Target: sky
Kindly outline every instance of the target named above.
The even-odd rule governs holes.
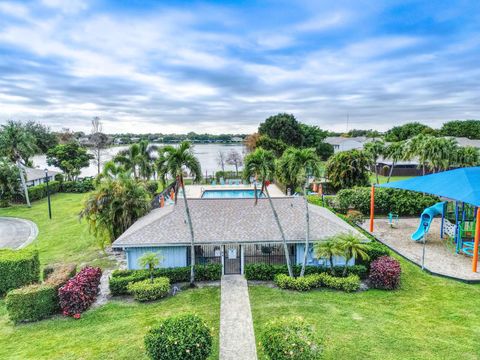
[[[35,120],[58,130],[63,129],[89,131],[91,118],[98,115],[102,120],[104,132],[219,133],[251,133],[269,116],[282,112],[293,113],[299,121],[330,130],[343,131],[354,128],[371,128],[382,130],[410,121],[420,121],[436,128],[449,119],[480,119],[480,1],[339,0],[331,1],[214,1],[66,0],[8,1],[0,0],[0,124],[10,120]]]

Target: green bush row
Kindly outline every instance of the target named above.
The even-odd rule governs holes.
[[[116,296],[129,294],[128,289],[128,284],[132,282],[136,282],[148,279],[150,275],[148,270],[117,270],[112,273],[109,284],[112,295]],[[171,283],[187,282],[190,281],[190,267],[167,268],[154,269],[154,278],[163,277],[167,277]],[[195,265],[195,281],[211,281],[220,280],[221,276],[221,264],[209,264],[207,265]]]
[[[269,281],[273,281],[276,275],[283,274],[288,275],[288,270],[286,265],[274,265],[258,263],[259,264],[249,264],[245,265],[245,276],[247,280]],[[363,280],[367,277],[367,267],[364,265],[355,265],[347,267],[347,275],[356,275]],[[329,267],[315,266],[306,266],[305,271],[305,275],[313,274],[328,273],[332,271]],[[294,276],[299,276],[301,269],[301,265],[294,265],[293,270]],[[334,266],[334,272],[340,277],[343,271],[343,266]]]
[[[85,193],[93,190],[94,188],[93,180],[88,178],[81,181],[64,181],[62,182],[54,180],[55,181],[49,181],[48,186],[50,194],[54,194],[59,192],[64,193]],[[36,201],[41,199],[47,197],[47,187],[45,183],[29,187],[28,188],[29,197],[31,201]]]
[[[392,212],[402,216],[412,216],[420,215],[425,208],[431,206],[437,202],[440,201],[438,197],[409,191],[395,189],[381,188],[375,189],[375,213],[385,215]],[[334,209],[344,214],[350,209],[354,209],[366,214],[370,214],[370,195],[371,189],[368,187],[356,187],[356,188],[340,190],[331,204]]]
[[[284,274],[275,275],[275,283],[279,288],[300,291],[306,291],[321,287],[325,287],[350,292],[357,291],[360,287],[360,278],[356,275],[349,275],[346,277],[336,277],[323,272],[318,274],[311,274],[301,277],[293,278]]]
[[[166,296],[167,296],[170,290],[170,279],[164,277],[153,278],[153,282],[149,279],[144,280],[136,282],[128,283],[127,288],[128,292],[133,295],[134,299],[141,302],[146,301],[150,301],[157,300]]]
[[[0,296],[5,295],[10,290],[22,287],[23,286],[38,282],[40,274],[40,264],[38,255],[38,251],[25,249],[19,250],[14,250],[6,249],[4,250],[0,250]]]
[[[75,275],[76,269],[75,264],[68,264],[53,267],[51,271],[47,271],[47,275],[44,277],[45,281],[43,284],[33,284],[19,289],[15,289],[8,292],[5,301],[7,311],[10,319],[16,323],[22,322],[37,321],[50,316],[58,312],[60,308],[59,306],[58,289],[69,280],[68,279]]]

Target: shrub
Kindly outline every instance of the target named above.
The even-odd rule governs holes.
[[[135,300],[140,301],[150,301],[159,299],[164,297],[168,295],[170,288],[170,282],[168,278],[164,277],[154,278],[153,282],[149,279],[131,283],[126,287],[129,293],[133,294]]]
[[[58,290],[60,305],[64,315],[68,315],[77,317],[83,312],[94,302],[97,294],[101,276],[101,268],[85,267],[74,277]]]
[[[150,330],[146,335],[144,340],[147,353],[150,359],[159,360],[202,360],[207,359],[211,352],[212,346],[212,337],[209,328],[201,318],[195,315],[188,314],[168,318]]]
[[[276,265],[264,264],[258,263],[260,264],[249,264],[245,265],[245,276],[247,280],[269,281],[273,281],[276,275],[281,274],[289,274],[286,265]],[[352,274],[357,275],[362,279],[367,278],[367,269],[365,265],[355,265],[347,267],[347,276]],[[326,273],[330,273],[330,268],[321,266],[306,266],[305,271],[305,275],[313,274]],[[343,270],[343,266],[335,266],[334,269],[337,276],[341,276]],[[294,275],[297,276],[300,274],[301,266],[296,264],[293,268]]]
[[[151,180],[146,182],[146,188],[149,193],[153,196],[155,196],[158,192],[158,182],[156,181]]]
[[[353,209],[347,211],[347,213],[346,218],[351,222],[355,224],[362,224],[365,218],[361,212],[357,210],[351,210]]]
[[[302,277],[292,278],[284,274],[280,274],[275,277],[275,283],[279,288],[300,291],[306,291],[321,287],[325,287],[350,292],[357,291],[360,286],[360,278],[356,275],[350,275],[346,277],[335,277],[326,273],[321,273],[317,274],[312,274]]]
[[[389,256],[390,254],[390,250],[386,246],[381,243],[377,241],[372,241],[368,243],[368,249],[367,247],[366,252],[369,256],[368,260],[358,260],[359,264],[363,265],[370,268],[370,264],[375,260],[383,256]]]
[[[370,268],[369,281],[370,285],[374,288],[390,290],[393,290],[399,287],[400,283],[401,272],[401,268],[400,263],[395,259],[387,256],[383,256],[373,261]]]
[[[34,250],[11,250],[0,250],[0,296],[2,296],[10,290],[15,289],[30,284],[38,282],[40,273],[40,265],[38,255],[38,251]]]
[[[94,180],[90,178],[86,178],[80,181],[66,181],[61,183],[59,191],[61,192],[68,193],[85,193],[91,191],[93,191],[95,187],[93,181]]]
[[[116,270],[113,273],[109,281],[109,285],[111,293],[113,296],[125,295],[129,293],[127,287],[129,283],[141,281],[150,278],[149,270]],[[163,277],[167,277],[170,281],[170,283],[189,282],[190,278],[190,267],[180,267],[176,268],[166,268],[154,269],[153,274],[154,278]],[[221,279],[221,264],[209,264],[207,265],[195,265],[195,277],[196,281],[213,281]]]
[[[261,336],[261,344],[267,359],[274,360],[313,360],[320,359],[322,351],[321,342],[317,335],[317,333],[313,327],[305,322],[302,318],[290,318],[271,321],[265,325],[265,330]]]
[[[426,208],[438,202],[439,198],[434,196],[411,192],[403,190],[383,188],[377,188],[375,191],[375,210],[376,214],[381,214],[385,215],[391,212],[401,215],[418,215]],[[369,214],[370,210],[370,187],[358,187],[356,188],[340,190],[332,203],[333,208],[341,213],[346,214],[349,209],[354,209],[364,214]]]
[[[20,289],[16,289],[8,292],[5,302],[9,317],[14,323],[33,321],[37,321],[50,316],[56,313],[60,310],[58,294],[58,289],[67,282],[69,278],[75,274],[76,264],[69,264],[65,265],[57,265],[54,267],[47,267],[47,275],[44,275],[45,282],[42,284],[29,285]]]
[[[47,188],[46,183],[44,183],[34,186],[28,187],[28,192],[30,200],[30,201],[34,201],[39,200],[46,197],[47,195]],[[48,186],[48,187],[50,194],[53,194],[59,192],[60,186],[60,182],[56,181],[49,181]]]

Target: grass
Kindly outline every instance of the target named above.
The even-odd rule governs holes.
[[[195,313],[201,316],[213,330],[214,342],[212,355],[209,359],[218,359],[218,341],[220,302],[220,289],[213,287],[182,291],[177,295],[158,302],[143,304],[117,300],[83,314],[81,319],[77,320],[60,316],[35,323],[14,326],[7,318],[4,302],[0,300],[0,359],[46,359],[50,360],[57,359],[134,359],[138,360],[147,359],[144,348],[143,339],[146,332],[162,318],[182,313]]]
[[[480,285],[470,285],[429,275],[410,263],[401,260],[403,273],[401,289],[393,292],[374,290],[351,294],[325,290],[303,293],[287,291],[259,286],[251,286],[249,290],[257,344],[265,323],[273,317],[282,316],[301,316],[315,325],[325,341],[324,353],[326,359],[460,359],[479,359],[480,314],[477,310],[480,306]],[[264,356],[259,345],[259,359]]]
[[[39,234],[36,240],[28,246],[38,248],[40,252],[40,260],[43,265],[51,263],[64,262],[74,262],[80,265],[86,263],[104,268],[111,266],[112,263],[108,259],[103,251],[101,251],[94,237],[89,233],[87,225],[85,221],[80,222],[79,215],[85,194],[68,194],[60,193],[52,195],[51,199],[52,207],[52,219],[48,219],[48,213],[47,200],[43,199],[32,203],[32,207],[28,208],[26,205],[19,205],[6,208],[0,209],[0,216],[9,216],[22,218],[30,220],[36,223],[39,230]]]
[[[393,182],[408,179],[413,177],[411,176],[392,176],[390,180],[390,182]],[[379,175],[379,183],[382,184],[387,182],[388,178],[388,176],[383,176]],[[376,183],[376,177],[374,173],[372,173],[369,178],[371,183]]]

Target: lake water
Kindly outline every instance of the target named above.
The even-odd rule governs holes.
[[[232,149],[238,151],[243,157],[245,154],[245,147],[241,144],[195,144],[193,150],[200,162],[202,169],[203,177],[207,171],[207,173],[210,177],[215,171],[221,170],[220,164],[218,166],[217,160],[219,152],[223,152],[226,156]],[[101,160],[102,164],[110,160],[121,150],[128,148],[128,146],[116,146],[103,150],[102,158]],[[38,155],[33,158],[33,162],[34,166],[42,169],[47,168],[51,170],[58,170],[57,168],[47,165],[45,155]],[[90,166],[82,169],[80,177],[97,176],[97,167],[93,160],[91,161]],[[224,170],[235,170],[235,166],[226,165]],[[164,144],[156,144],[155,145],[161,146]]]

